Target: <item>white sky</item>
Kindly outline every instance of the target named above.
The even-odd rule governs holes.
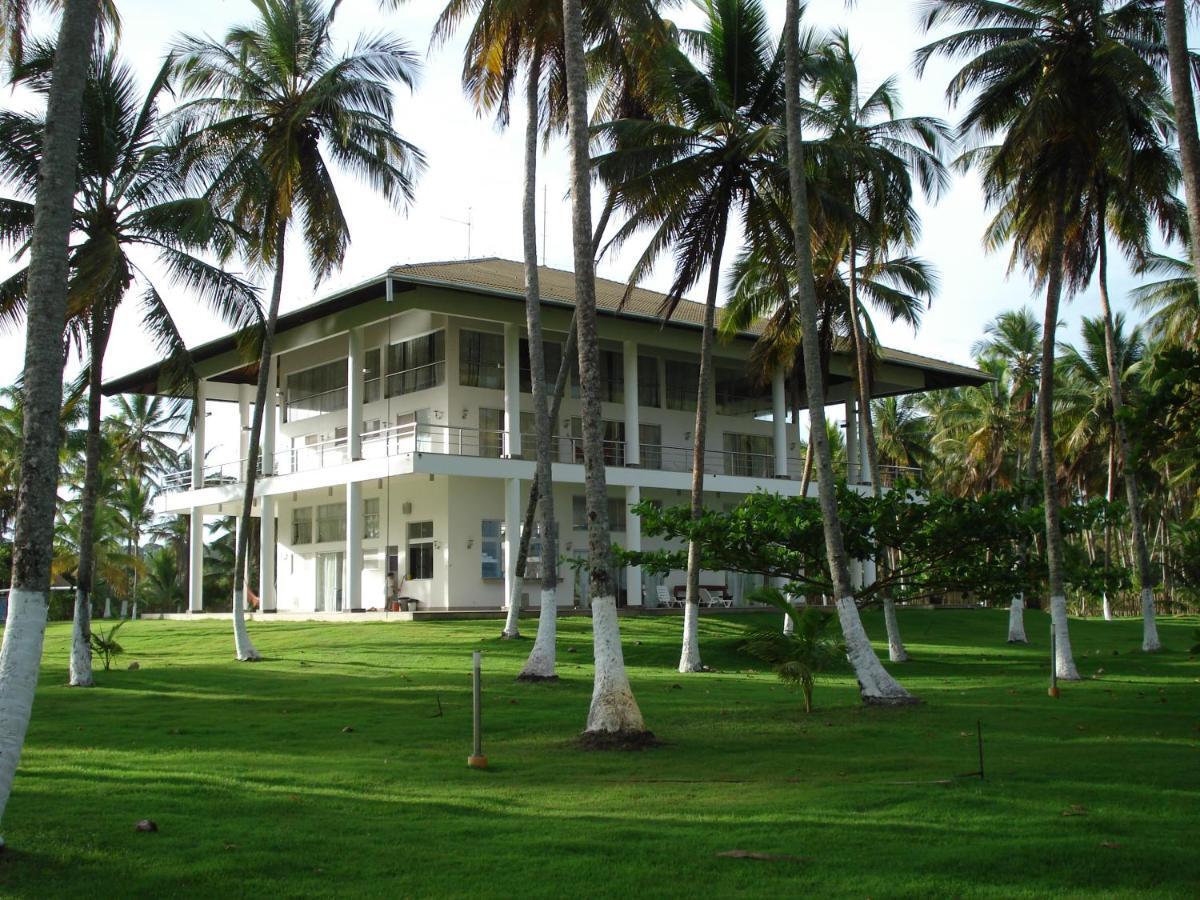
[[[361,281],[397,263],[467,257],[468,228],[451,220],[471,220],[470,253],[521,259],[520,206],[523,125],[518,109],[509,130],[502,133],[472,111],[460,88],[462,36],[428,54],[429,33],[444,0],[412,0],[398,12],[382,12],[375,0],[343,0],[334,34],[344,46],[360,33],[387,30],[399,35],[426,58],[416,93],[399,95],[397,129],[425,152],[430,165],[418,185],[416,202],[406,215],[398,214],[348,177],[338,181],[352,231],[352,243],[340,273],[314,287],[298,245],[292,249],[285,284],[283,311],[301,306],[340,287]],[[955,176],[952,187],[935,206],[922,205],[923,235],[916,251],[933,263],[941,274],[941,288],[919,332],[881,321],[877,323],[884,344],[962,363],[970,363],[970,348],[987,321],[1002,310],[1030,303],[1040,316],[1042,305],[1019,272],[1006,276],[1007,254],[985,254],[979,242],[988,217],[974,176]],[[912,74],[912,52],[929,39],[917,29],[917,0],[861,0],[849,10],[843,0],[809,0],[806,24],[849,29],[865,91],[892,74],[899,75],[905,114],[958,118],[945,102],[943,89],[956,66],[937,61],[920,81]],[[120,0],[123,52],[146,82],[158,68],[166,47],[180,32],[221,37],[229,26],[251,22],[255,13],[248,0]],[[540,175],[548,193],[546,257],[549,265],[571,269],[570,214],[565,146],[559,139],[541,162]],[[105,366],[109,379],[153,362],[152,349],[139,333],[136,316],[128,309],[118,321]],[[226,331],[188,296],[162,283],[186,340],[193,347]],[[0,384],[14,381],[22,367],[24,334],[0,334]],[[1080,315],[1096,315],[1099,306],[1093,287],[1063,307],[1064,339],[1075,337]],[[641,248],[635,239],[617,257],[602,259],[598,274],[623,281]],[[1121,264],[1110,274],[1115,305],[1121,309],[1134,279]],[[663,290],[668,286],[671,269],[666,259],[646,285]],[[698,12],[686,1],[671,16],[682,24],[695,24]],[[782,28],[783,0],[765,0],[778,30]],[[4,260],[0,275],[14,268]],[[3,103],[21,103],[10,95]]]

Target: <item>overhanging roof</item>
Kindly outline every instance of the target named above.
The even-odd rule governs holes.
[[[383,274],[279,317],[277,335],[384,295],[389,277],[394,293],[409,291],[421,286],[476,293],[524,301],[524,266],[519,262],[495,257],[469,260],[419,263],[393,267]],[[666,295],[646,288],[635,288],[621,307],[627,284],[609,279],[596,278],[596,308],[599,315],[663,324],[659,313]],[[880,361],[923,371],[927,390],[988,383],[992,377],[976,369],[896,349],[880,347]],[[539,266],[539,287],[543,303],[568,307],[575,306],[573,272]],[[126,393],[157,393],[161,362],[105,382],[103,392],[107,395]],[[679,303],[668,326],[700,330],[703,326],[704,304],[684,299]],[[201,363],[237,348],[232,334],[198,346],[191,351],[194,361]],[[252,384],[257,376],[257,363],[251,363],[217,379]],[[757,324],[737,337],[754,341],[762,329]]]

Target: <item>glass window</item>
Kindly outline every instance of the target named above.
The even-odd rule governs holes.
[[[363,534],[364,539],[376,539],[380,537],[380,498],[366,498],[363,502],[363,513],[364,517]]]
[[[379,400],[382,394],[381,363],[381,352],[379,348],[367,350],[364,356],[364,402],[373,402]]]
[[[548,394],[552,391],[561,364],[563,347],[560,343],[543,339],[545,366],[545,376]],[[520,342],[520,391],[524,393],[532,393],[532,382],[529,357],[529,340],[523,337]]]
[[[763,385],[743,370],[715,366],[715,398],[716,412],[720,415],[754,415],[763,410],[772,409],[770,385]]]
[[[660,407],[660,398],[659,367],[657,358],[648,356],[638,356],[638,396],[639,406],[655,408]]]
[[[608,498],[608,508],[610,531],[615,532],[624,532],[626,528],[626,506],[624,500],[620,498]],[[585,531],[587,528],[586,497],[582,496],[574,496],[572,504],[572,529],[578,531]]]
[[[408,579],[429,579],[433,577],[434,556],[433,537],[433,522],[415,522],[408,525]]]
[[[327,542],[344,541],[346,537],[346,508],[345,503],[324,504],[317,508],[317,542]]]
[[[604,420],[602,436],[604,449],[604,459],[606,465],[625,466],[625,426],[623,421]],[[583,463],[582,419],[574,416],[571,420],[571,430],[574,462]]]
[[[496,389],[504,389],[504,335],[463,330],[460,333],[460,364],[459,381],[462,386]]]
[[[624,399],[623,366],[622,352],[617,350],[609,350],[601,349],[599,353],[600,399],[603,401],[621,403]],[[577,399],[581,396],[579,375],[577,370],[572,374],[571,396]]]
[[[725,460],[725,474],[763,478],[771,477],[774,469],[773,440],[771,436],[767,436],[725,433],[724,438]]]
[[[480,457],[500,458],[502,454],[504,425],[504,411],[500,409],[480,407],[479,412],[479,453]]]
[[[311,507],[298,507],[293,510],[292,523],[292,545],[312,544],[312,529],[313,523]]]
[[[639,423],[640,467],[651,469],[662,469],[662,430],[660,425]]]
[[[438,331],[389,346],[388,357],[387,396],[391,397],[431,388],[443,384],[445,379],[445,348],[444,331]]]
[[[522,435],[523,454],[526,459],[535,459],[537,446],[536,424],[534,414],[530,412],[520,412],[520,424]],[[552,423],[550,430],[552,459],[557,459],[557,423]]]
[[[285,421],[291,422],[346,408],[347,404],[347,363],[345,358],[288,375],[285,396]]]
[[[680,362],[667,359],[665,367],[665,392],[666,408],[677,410],[692,410],[696,409],[699,381],[699,368],[698,364]]]
[[[484,519],[481,524],[481,577],[485,579],[498,579],[503,577],[503,541],[505,533],[505,523],[501,520]]]

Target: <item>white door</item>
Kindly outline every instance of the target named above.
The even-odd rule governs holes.
[[[318,553],[316,561],[316,611],[342,611],[342,592],[344,553],[340,552]]]

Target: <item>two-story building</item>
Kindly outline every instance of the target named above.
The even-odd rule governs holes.
[[[504,606],[513,583],[516,545],[533,468],[532,401],[524,323],[522,264],[495,258],[399,266],[370,281],[279,317],[253,514],[261,520],[260,594],[262,611],[331,612],[384,609],[396,595],[415,598],[423,609],[496,609]],[[639,288],[622,308],[624,283],[597,281],[609,509],[614,541],[625,547],[651,549],[629,508],[643,500],[685,504],[690,486],[702,305],[685,300],[665,326],[658,315],[663,295]],[[782,373],[763,385],[747,369],[754,331],[717,345],[705,480],[706,503],[729,506],[756,489],[798,493],[802,463],[798,433],[788,422]],[[189,608],[201,611],[204,519],[240,512],[248,429],[259,364],[246,362],[231,336],[195,348],[199,403],[238,403],[243,437],[239,459],[210,461],[205,457],[205,409],[196,416],[192,469],[171,475],[159,511],[190,516]],[[574,372],[555,426],[554,489],[560,552],[567,557],[586,555],[586,541],[578,374]],[[986,381],[977,370],[885,348],[873,386],[874,396],[905,394]],[[557,373],[574,306],[573,274],[544,268],[540,271],[548,378]],[[829,402],[846,404],[849,480],[865,482],[850,356],[836,352],[830,362]],[[622,604],[653,606],[656,590],[637,568],[617,573]],[[160,364],[108,382],[105,393],[160,393]],[[567,606],[585,604],[586,581],[563,566],[559,602]],[[534,535],[526,596],[535,600],[539,542]],[[704,580],[725,582],[725,573],[706,573]]]

